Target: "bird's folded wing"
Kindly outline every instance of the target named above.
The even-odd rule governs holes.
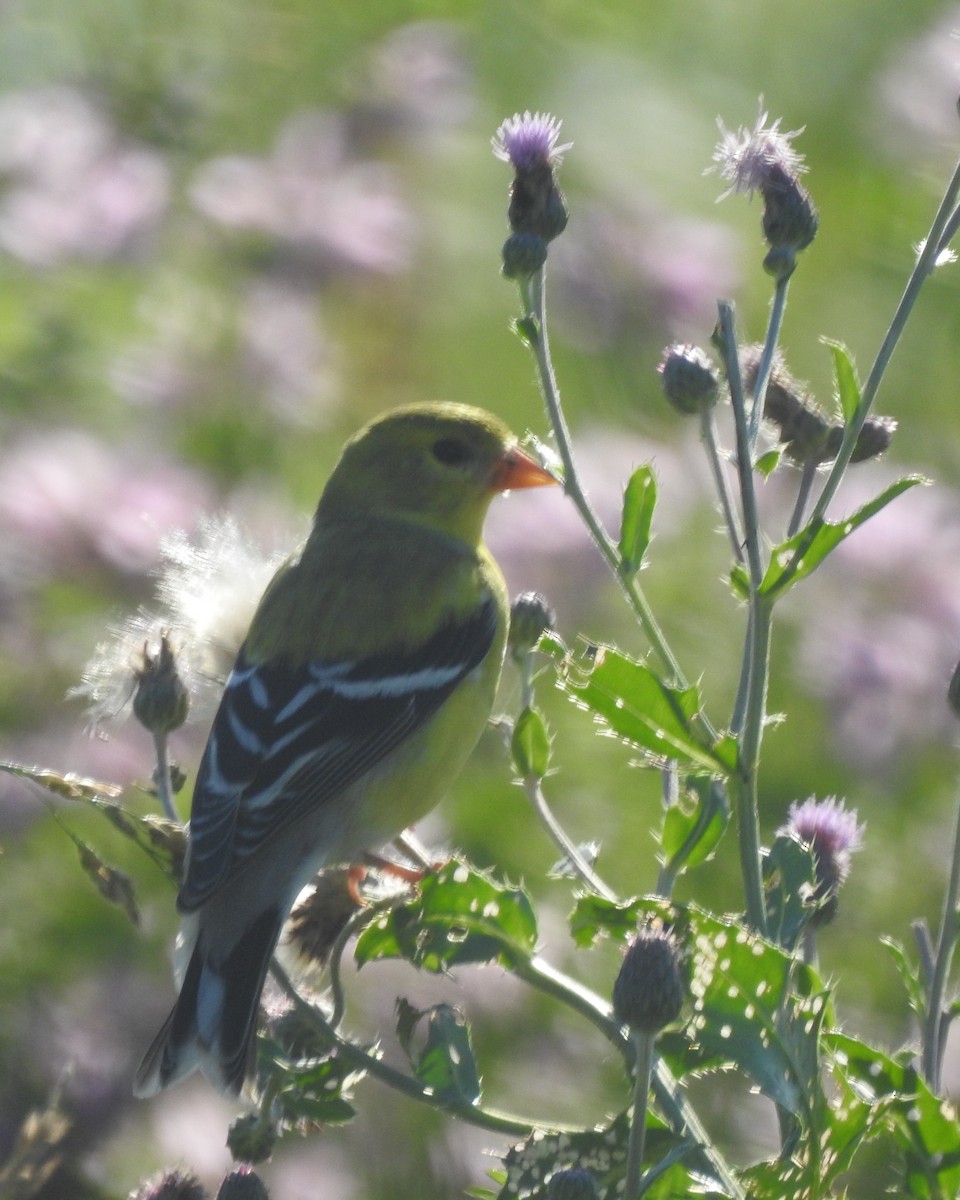
[[[411,735],[485,658],[496,636],[497,608],[489,598],[468,616],[442,626],[426,643],[414,648],[354,662],[312,660],[298,667],[250,663],[242,652],[229,679],[198,772],[191,815],[189,867],[177,904],[182,912],[193,911],[277,831],[342,792]]]

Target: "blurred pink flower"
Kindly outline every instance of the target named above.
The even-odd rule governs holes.
[[[205,216],[227,227],[264,234],[312,253],[322,264],[388,274],[403,270],[409,262],[413,232],[411,218],[402,200],[392,171],[381,163],[353,159],[344,121],[332,113],[311,109],[292,116],[280,130],[272,154],[264,158],[236,155],[214,159],[198,170],[190,190],[194,204]]]
[[[0,202],[0,248],[34,266],[48,267],[72,258],[103,259],[131,251],[155,228],[167,209],[170,182],[167,161],[155,150],[123,141],[104,114],[79,92],[64,86],[10,93],[0,99],[0,170],[7,175],[7,186]]]
[[[333,347],[322,323],[317,297],[302,287],[261,278],[251,285],[239,316],[247,365],[262,387],[278,415],[301,424],[313,424],[328,405],[336,389],[336,374],[332,365]]]
[[[110,446],[89,433],[66,428],[27,434],[0,455],[0,523],[7,536],[30,545],[34,556],[44,556],[62,570],[66,561],[81,561],[91,553],[119,570],[141,574],[157,561],[161,533],[172,526],[191,525],[210,502],[210,488],[206,481],[185,467],[143,450]]]

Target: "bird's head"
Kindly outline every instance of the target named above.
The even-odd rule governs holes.
[[[490,502],[498,492],[557,483],[557,479],[521,450],[509,430],[498,418],[478,408],[459,404],[416,404],[392,410],[364,427],[348,442],[322,496],[317,517],[338,512],[389,512],[408,517],[475,544]]]

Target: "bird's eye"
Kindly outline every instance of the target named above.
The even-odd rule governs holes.
[[[464,442],[451,438],[443,438],[435,442],[432,447],[432,452],[437,461],[446,466],[459,467],[466,465],[472,458],[470,448]]]

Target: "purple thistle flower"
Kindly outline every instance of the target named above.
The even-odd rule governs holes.
[[[758,190],[762,192],[772,183],[780,183],[786,177],[794,179],[806,169],[802,156],[790,145],[791,139],[803,132],[803,128],[788,132],[781,132],[779,118],[767,127],[768,112],[761,111],[752,130],[741,127],[735,132],[728,130],[721,120],[717,121],[722,136],[714,152],[715,169],[723,179],[730,181],[730,187],[722,194],[721,199],[735,192],[753,193]]]
[[[851,855],[862,847],[862,837],[865,826],[858,823],[856,810],[846,810],[843,801],[831,796],[821,800],[811,797],[801,803],[795,802],[790,806],[787,823],[779,832],[795,836],[812,849],[816,861],[818,878],[825,891],[835,891],[849,874]]]
[[[557,145],[562,121],[547,113],[525,111],[521,116],[518,112],[501,124],[492,140],[494,154],[503,161],[510,162],[517,171],[529,171],[541,165],[551,166],[560,162],[563,153],[571,147],[572,143]]]

